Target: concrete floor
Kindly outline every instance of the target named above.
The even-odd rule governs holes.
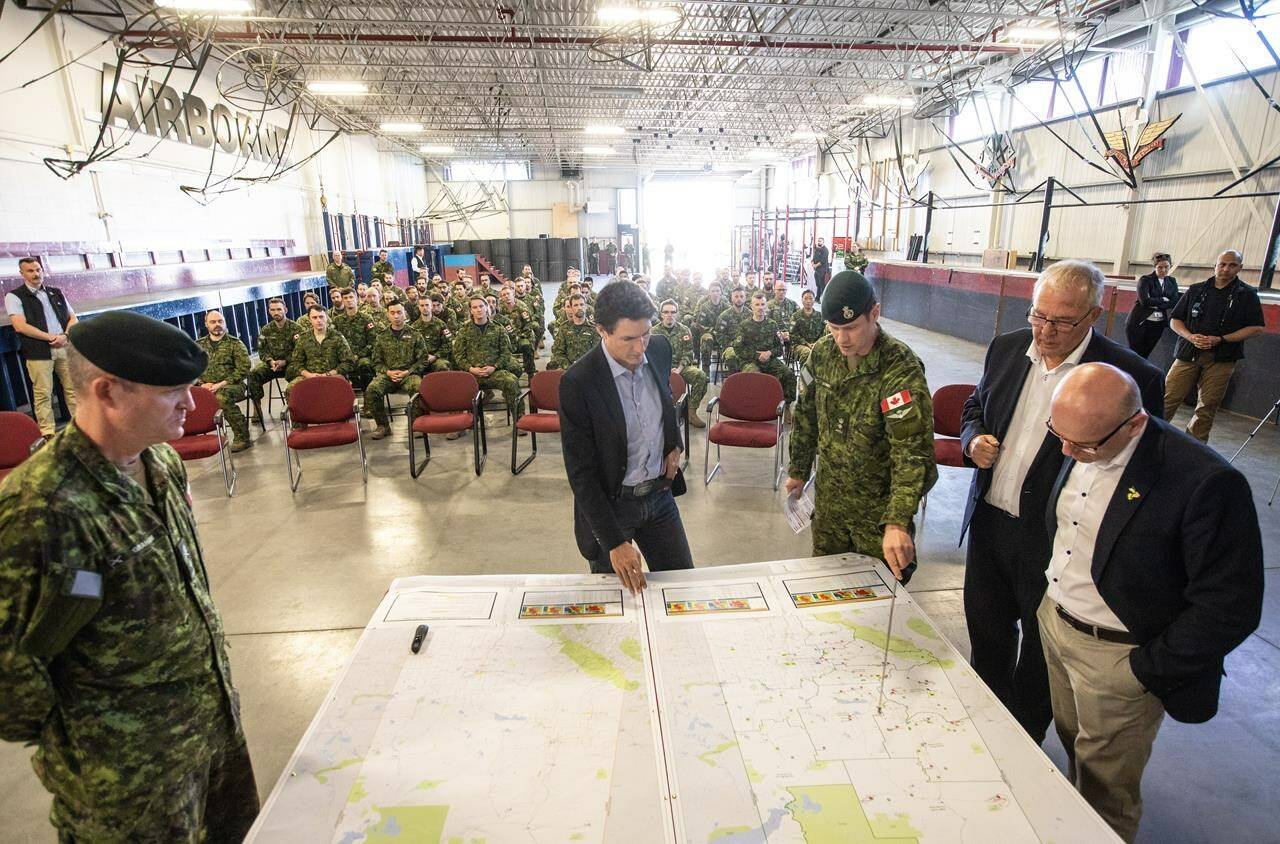
[[[572,538],[571,499],[556,438],[543,438],[543,453],[519,478],[509,474],[510,436],[503,419],[491,417],[489,465],[480,479],[471,472],[469,440],[434,443],[436,457],[417,481],[409,478],[403,419],[390,440],[369,443],[369,486],[361,485],[354,449],[303,455],[304,476],[297,496],[288,493],[279,424],[268,429],[253,450],[238,456],[239,484],[235,499],[225,499],[216,462],[188,467],[214,595],[229,635],[234,678],[242,697],[244,721],[262,795],[271,789],[392,578],[406,575],[587,571]],[[1273,815],[1280,736],[1280,575],[1270,559],[1263,625],[1228,660],[1219,716],[1207,725],[1189,726],[1166,720],[1147,771],[1141,842],[1280,841]],[[698,481],[704,439],[694,431],[689,494],[679,500],[695,560],[702,567],[809,555],[809,535],[792,535],[781,511],[781,494],[771,491],[768,454],[726,451],[725,468],[709,488]],[[969,652],[962,604],[963,552],[956,543],[969,472],[944,468],[933,492],[920,549],[921,566],[909,590],[964,653]],[[0,744],[0,811],[9,841],[54,841],[47,819],[48,799],[29,768],[26,748]],[[911,344],[925,361],[931,386],[977,380],[984,348],[906,325],[885,322],[888,330]],[[1265,505],[1280,468],[1280,429],[1266,427],[1238,463],[1253,483],[1267,548],[1280,547],[1280,509]],[[1214,430],[1213,445],[1230,454],[1253,426],[1253,421],[1223,413]],[[1064,753],[1052,737],[1045,749],[1061,766]]]

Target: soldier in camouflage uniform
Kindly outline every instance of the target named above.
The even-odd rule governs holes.
[[[352,268],[344,264],[343,252],[335,249],[332,253],[332,259],[326,270],[326,279],[330,288],[352,287],[355,283],[355,277]]]
[[[519,367],[512,353],[507,332],[500,326],[490,322],[488,306],[482,297],[474,296],[469,301],[471,318],[454,336],[452,361],[456,369],[471,372],[477,379],[481,389],[497,389],[502,393],[513,418],[519,418]]]
[[[415,286],[411,286],[404,289],[404,297],[403,302],[406,312],[406,316],[407,320],[410,324],[419,319],[421,314],[420,305],[425,306],[427,303],[421,301],[419,290]]]
[[[177,328],[126,310],[80,322],[69,329],[71,377],[79,397],[74,421],[9,475],[0,491],[0,739],[35,747],[31,766],[53,798],[50,819],[62,842],[240,842],[258,812],[258,797],[229,666],[222,622],[211,598],[182,460],[165,442],[183,435],[181,410],[193,407],[189,387],[205,368],[205,353]],[[109,391],[114,403],[99,401]]]
[[[197,381],[198,385],[214,395],[234,438],[231,448],[232,452],[241,452],[251,447],[247,420],[238,403],[246,398],[245,379],[249,373],[250,363],[248,349],[242,341],[227,334],[225,319],[221,311],[208,311],[205,318],[207,334],[197,342],[207,355],[207,368]]]
[[[430,309],[425,306],[419,319],[409,324],[422,338],[427,354],[425,371],[446,371],[451,369],[450,357],[453,332],[441,317],[444,300],[439,294],[433,294],[430,299]]]
[[[379,253],[379,260],[373,263],[371,270],[371,275],[373,279],[383,279],[385,284],[390,284],[394,276],[394,268],[388,259],[388,252],[382,249]]]
[[[915,558],[913,517],[921,500],[937,479],[933,445],[933,422],[930,395],[922,362],[906,345],[886,334],[878,325],[879,309],[871,285],[859,274],[846,270],[828,282],[822,301],[822,315],[832,330],[814,345],[807,370],[813,379],[798,401],[790,444],[788,494],[795,494],[805,484],[816,456],[818,462],[813,523],[813,555],[851,552],[882,558],[904,583],[909,579]]]
[[[708,377],[704,371],[697,366],[691,331],[687,326],[677,322],[678,304],[674,299],[668,299],[661,304],[660,321],[653,329],[653,334],[659,334],[667,338],[672,348],[672,371],[680,374],[689,388],[688,423],[694,427],[702,428],[706,425],[697,412],[708,386]]]
[[[311,307],[320,305],[320,299],[318,294],[312,290],[308,290],[303,295],[303,307],[302,314],[295,319],[296,324],[303,329],[310,327],[308,314]]]
[[[595,325],[586,318],[586,308],[585,299],[578,294],[569,297],[565,304],[567,319],[560,325],[550,353],[550,358],[547,365],[547,370],[566,369],[600,343],[600,338]]]
[[[746,306],[747,296],[745,289],[741,287],[735,287],[730,295],[730,305],[718,315],[713,333],[715,346],[720,352],[720,368],[730,373],[738,371],[736,351],[732,348],[739,326],[743,321],[751,318],[751,309]]]
[[[813,291],[805,290],[801,295],[801,308],[794,313],[791,320],[790,337],[792,354],[802,367],[807,366],[812,347],[826,332],[825,323],[820,312],[814,308],[815,297]]]
[[[516,299],[515,288],[503,286],[499,299],[498,311],[511,327],[510,336],[514,353],[519,355],[522,361],[524,373],[531,379],[536,369],[534,347],[534,321],[528,309]]]
[[[372,358],[375,375],[365,392],[365,409],[370,411],[377,426],[371,437],[378,440],[390,434],[389,419],[386,397],[389,393],[398,392],[412,395],[417,392],[422,380],[421,376],[427,366],[427,351],[422,336],[408,327],[404,305],[397,302],[388,307],[389,327],[378,333],[374,343]]]
[[[785,400],[790,403],[796,400],[796,380],[791,366],[782,360],[782,343],[779,326],[767,315],[767,303],[763,292],[756,292],[751,301],[751,317],[740,324],[732,346],[736,356],[732,362],[741,372],[761,372],[775,376],[782,384]]]
[[[772,297],[767,301],[769,316],[784,330],[789,330],[792,317],[799,308],[796,302],[788,297],[787,284],[779,281],[773,286]]]
[[[383,302],[383,291],[379,285],[371,285],[365,292],[363,303],[359,307],[359,311],[369,321],[373,323],[376,329],[384,329],[389,325]]]
[[[311,327],[296,338],[294,348],[287,371],[290,382],[286,395],[293,385],[302,379],[323,375],[335,375],[347,377],[355,365],[355,357],[349,344],[339,331],[329,328],[327,311],[315,306],[309,313]]]
[[[463,281],[456,281],[452,286],[452,293],[445,303],[445,321],[455,333],[470,321],[469,298],[466,285]]]
[[[343,291],[344,310],[339,316],[333,319],[330,328],[340,334],[346,341],[355,359],[354,363],[346,374],[356,388],[363,389],[373,377],[372,353],[374,340],[379,326],[366,309],[357,307],[355,291],[347,287]],[[369,292],[376,294],[376,288],[369,288]]]
[[[690,316],[689,323],[699,356],[699,364],[704,371],[709,371],[711,354],[715,348],[714,331],[719,316],[726,306],[722,293],[722,284],[713,281],[710,286],[706,295],[699,299]]]
[[[268,307],[269,321],[260,328],[258,343],[259,364],[250,371],[248,378],[248,390],[258,419],[262,420],[261,400],[264,396],[264,385],[269,381],[286,376],[286,368],[291,355],[295,339],[300,332],[297,325],[286,319],[286,308],[283,299],[269,300]]]

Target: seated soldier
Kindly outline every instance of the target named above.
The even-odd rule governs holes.
[[[196,384],[214,395],[233,434],[232,452],[241,452],[251,447],[248,423],[238,403],[246,397],[245,379],[249,372],[250,364],[248,349],[242,341],[227,334],[225,319],[221,311],[208,311],[205,317],[206,335],[197,342],[208,356],[207,366]]]
[[[513,419],[519,418],[519,366],[512,354],[508,334],[501,326],[491,323],[488,307],[483,297],[475,294],[469,301],[470,320],[454,333],[452,361],[456,369],[469,372],[476,377],[481,389],[495,389],[501,392],[506,402],[507,408]]]
[[[820,312],[814,307],[815,295],[812,290],[804,290],[801,295],[801,307],[792,316],[790,336],[793,357],[803,366],[807,366],[812,347],[825,334],[825,323]]]
[[[329,312],[331,318],[341,312],[342,308],[341,293],[342,288],[338,287],[329,288],[330,305]]]
[[[419,298],[424,298],[430,296],[430,281],[424,272],[415,281],[414,286],[418,292]]]
[[[675,299],[667,299],[662,303],[660,311],[660,323],[653,328],[653,333],[667,337],[672,348],[672,371],[680,374],[689,388],[688,421],[691,426],[700,428],[705,427],[705,422],[699,416],[697,411],[706,392],[709,379],[705,372],[698,367],[690,329],[677,321],[678,307]]]
[[[365,392],[365,409],[371,413],[377,426],[370,436],[374,439],[381,439],[391,434],[386,396],[394,391],[413,395],[417,392],[422,380],[421,376],[427,365],[427,351],[422,336],[408,327],[404,305],[394,301],[387,309],[389,324],[387,329],[378,332],[373,346],[372,361],[375,375]]]
[[[774,376],[782,383],[785,401],[789,404],[796,400],[796,379],[791,367],[782,361],[782,345],[777,324],[767,316],[767,300],[763,291],[757,291],[751,299],[751,316],[739,324],[733,347],[736,353],[738,366],[742,372],[763,372]]]
[[[499,293],[499,286],[495,285],[492,278],[489,273],[479,273],[479,280],[475,291],[486,297],[492,295],[496,299]]]
[[[424,303],[420,318],[409,325],[423,338],[427,354],[427,362],[426,371],[446,371],[451,369],[450,357],[453,332],[442,318],[444,299],[438,294],[433,294],[429,300],[429,307]]]
[[[709,370],[712,352],[717,348],[714,334],[718,318],[726,306],[726,302],[722,295],[722,284],[713,280],[708,289],[707,294],[699,299],[692,310],[688,323],[693,335],[699,358],[700,367],[705,371]]]
[[[770,282],[766,277],[766,282],[772,284],[772,296],[768,300],[768,308],[769,316],[782,328],[789,329],[792,317],[798,309],[798,304],[788,296],[788,285],[781,280]]]
[[[365,294],[370,286],[364,282],[359,282],[354,288],[359,302],[363,303]],[[305,312],[303,316],[306,316]]]
[[[263,418],[260,402],[264,395],[264,385],[274,379],[286,377],[286,370],[299,329],[297,325],[287,320],[285,302],[276,297],[268,302],[268,312],[270,319],[260,329],[257,346],[260,363],[250,371],[248,378],[248,392],[253,401],[253,407],[259,421]],[[337,299],[341,303],[341,294]]]
[[[388,258],[388,254],[387,250],[380,250],[377,261],[372,264],[371,274],[374,279],[382,279],[386,284],[390,284],[394,276],[394,269]]]
[[[751,317],[751,310],[745,306],[747,292],[741,287],[735,287],[730,294],[730,304],[718,316],[713,334],[716,344],[720,349],[720,367],[730,373],[740,371],[736,351],[733,345],[740,324]]]
[[[410,323],[417,320],[420,315],[419,305],[420,299],[419,289],[412,286],[404,289],[403,303],[406,311],[406,317]]]
[[[351,349],[345,338],[338,332],[329,328],[327,311],[318,306],[313,306],[308,313],[310,329],[300,333],[296,339],[287,372],[290,382],[286,390],[287,396],[292,386],[303,379],[326,375],[347,377],[355,362]]]
[[[373,341],[378,328],[377,323],[368,316],[366,312],[357,306],[355,291],[350,288],[344,288],[343,293],[344,310],[331,322],[331,327],[346,340],[354,359],[352,365],[345,374],[357,389],[364,389],[373,377],[372,356]],[[377,293],[373,287],[366,293]]]
[[[582,356],[599,344],[600,337],[594,324],[587,320],[585,299],[578,293],[568,297],[564,304],[565,320],[561,323],[553,342],[547,367],[548,370],[567,369]]]
[[[308,312],[311,307],[319,305],[320,301],[319,295],[313,290],[308,290],[303,295],[303,312],[295,321],[299,326],[304,328],[309,326]]]
[[[453,282],[451,295],[445,302],[445,320],[455,332],[470,320],[469,299],[465,282],[460,280]]]
[[[383,305],[383,293],[381,285],[375,282],[365,292],[364,300],[359,309],[362,314],[378,328],[384,328],[388,325],[386,315]]]
[[[514,353],[519,355],[522,362],[524,373],[531,379],[536,370],[534,350],[533,319],[529,311],[524,304],[517,301],[515,287],[503,286],[498,299],[498,313],[507,323]]]

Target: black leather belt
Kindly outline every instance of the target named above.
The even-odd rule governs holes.
[[[1056,606],[1056,611],[1060,618],[1075,629],[1099,640],[1122,644],[1133,645],[1138,644],[1136,638],[1128,632],[1118,631],[1095,626],[1082,621],[1069,614],[1060,606]]]
[[[665,491],[671,488],[671,480],[664,475],[640,483],[634,486],[622,485],[621,490],[621,497],[642,498],[657,492]]]

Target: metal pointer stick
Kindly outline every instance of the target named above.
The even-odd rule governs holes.
[[[885,695],[885,686],[887,678],[887,667],[893,620],[896,603],[896,588],[897,582],[896,578],[891,581],[891,602],[888,623],[885,635],[885,641],[882,666],[877,714],[882,715]]]

